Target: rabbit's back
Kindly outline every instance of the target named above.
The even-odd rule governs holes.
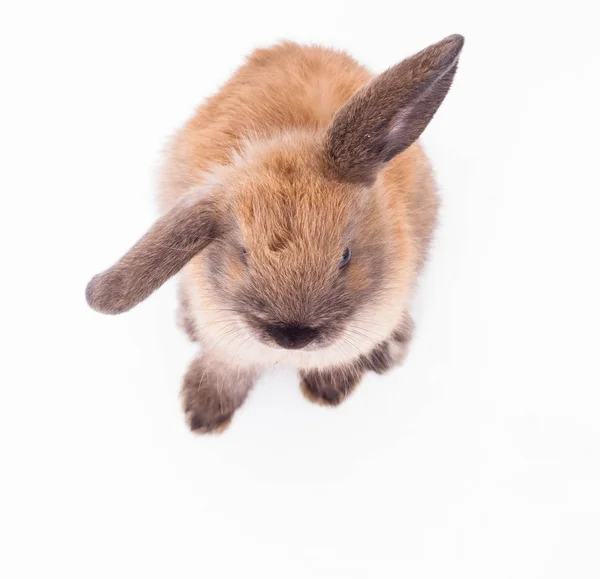
[[[316,46],[304,46],[290,42],[284,42],[269,48],[256,50],[221,89],[198,108],[193,116],[174,137],[168,150],[164,168],[161,201],[164,208],[171,206],[187,189],[200,181],[202,172],[209,170],[213,165],[228,163],[231,159],[232,149],[245,137],[259,136],[266,137],[287,131],[300,130],[318,130],[326,127],[338,109],[362,86],[372,78],[370,72],[345,53]]]

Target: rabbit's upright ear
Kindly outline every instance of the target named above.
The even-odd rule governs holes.
[[[451,85],[464,40],[461,35],[452,35],[408,58],[375,78],[367,85],[356,93],[337,113],[326,135],[326,150],[330,166],[338,178],[351,182],[368,183],[374,180],[379,169],[387,162],[407,148],[420,136],[444,99]]]
[[[175,274],[196,254],[204,248],[217,236],[219,230],[217,213],[213,199],[207,198],[191,203],[187,201],[181,202],[170,211],[154,223],[147,233],[112,267],[94,277],[89,283],[86,289],[86,298],[89,305],[97,311],[108,314],[117,314],[127,311],[145,299],[168,279]]]

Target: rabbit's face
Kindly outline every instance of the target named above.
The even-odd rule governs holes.
[[[249,146],[235,163],[215,176],[223,195],[221,242],[212,244],[201,257],[206,265],[204,279],[222,310],[233,313],[255,339],[276,348],[313,350],[329,346],[343,335],[352,319],[359,318],[362,310],[380,298],[391,278],[391,240],[377,200],[368,187],[342,183],[328,176],[323,157],[314,136],[287,138]]]

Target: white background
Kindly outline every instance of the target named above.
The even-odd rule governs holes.
[[[6,2],[0,18],[1,108],[2,359],[0,373],[0,575],[5,578],[240,578],[598,578],[600,574],[600,332],[598,134],[600,126],[599,49],[592,2],[490,2],[447,0],[436,2],[174,2]],[[352,398],[335,410],[312,406],[301,397],[294,371],[280,369],[262,380],[222,437],[195,437],[186,430],[178,401],[178,385],[194,350],[174,324],[175,286],[172,281],[141,306],[122,317],[103,317],[85,306],[84,287],[89,277],[110,264],[142,234],[156,216],[153,172],[167,136],[232,73],[251,49],[284,38],[339,46],[377,72],[451,33],[464,33],[467,41],[453,89],[422,139],[435,165],[444,204],[441,229],[415,306],[417,333],[406,365],[385,377],[368,376]]]

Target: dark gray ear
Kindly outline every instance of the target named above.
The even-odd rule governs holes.
[[[459,35],[452,35],[408,58],[375,78],[366,86],[355,94],[337,113],[326,137],[326,149],[330,165],[337,177],[347,181],[367,183],[373,181],[382,165],[407,148],[420,136],[444,99],[451,85],[457,66],[458,58],[465,39]]]
[[[145,299],[168,279],[175,274],[196,254],[210,243],[218,234],[217,217],[213,201],[208,198],[194,203],[182,202],[158,220],[142,238],[112,267],[94,277],[86,287],[86,297],[88,304],[97,311],[108,314],[117,314],[127,311]]]

